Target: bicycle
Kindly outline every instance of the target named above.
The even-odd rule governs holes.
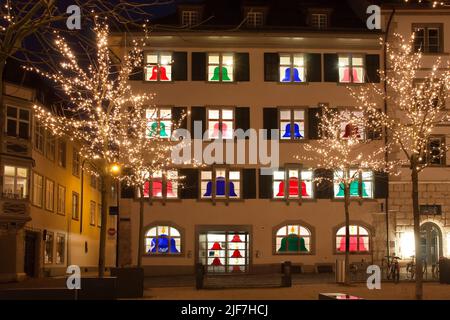
[[[386,256],[387,260],[387,279],[390,280],[392,279],[394,283],[398,283],[400,278],[400,269],[399,260],[401,260],[401,258],[397,256],[393,255],[394,256]]]
[[[416,266],[415,257],[414,255],[410,257],[413,260],[406,265],[407,278],[410,280],[414,280],[415,276]],[[422,262],[422,274],[427,275],[427,264],[426,260],[423,259]]]

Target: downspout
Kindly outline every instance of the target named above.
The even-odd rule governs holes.
[[[83,159],[81,166],[81,176],[80,183],[81,183],[80,190],[80,234],[82,234],[83,228],[83,202],[84,180],[84,166],[86,159]]]
[[[387,47],[386,45],[388,41],[391,24],[396,11],[394,6],[390,15],[386,28],[384,39],[384,49],[383,47],[384,53],[384,74],[387,75]],[[386,205],[385,206],[386,228],[386,242],[387,256],[390,257],[390,250],[389,231],[390,233],[389,224],[389,180],[388,183],[388,187],[387,194],[385,200]],[[388,103],[385,97],[384,102],[384,113],[387,114],[388,110]],[[384,141],[386,147],[388,141],[386,128],[384,128]],[[384,80],[384,93],[386,98],[387,93],[387,84]],[[386,150],[385,155],[385,161],[388,162],[388,153]],[[389,263],[389,257],[388,260]]]

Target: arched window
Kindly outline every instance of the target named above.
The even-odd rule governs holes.
[[[286,225],[277,230],[276,237],[276,253],[311,253],[311,231],[307,228],[303,226],[297,224],[293,225]]]
[[[367,229],[361,226],[354,225],[350,225],[350,246],[349,250],[353,253],[364,252],[369,252],[369,233]],[[346,238],[345,225],[344,227],[339,228],[336,234],[336,252],[346,252]]]
[[[177,254],[181,253],[181,237],[180,233],[176,228],[168,226],[154,226],[149,229],[145,234],[145,254],[155,255],[160,254],[162,255]]]

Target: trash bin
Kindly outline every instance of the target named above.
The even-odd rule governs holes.
[[[446,258],[441,258],[439,261],[439,279],[441,284],[450,284],[450,259]]]
[[[345,272],[345,260],[336,260],[335,275],[336,279],[336,283],[344,283],[346,279],[344,278],[346,277]]]

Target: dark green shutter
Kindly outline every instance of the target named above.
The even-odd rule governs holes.
[[[315,140],[320,139],[319,128],[320,118],[319,118],[322,114],[322,108],[309,108],[308,111],[308,125],[307,123],[308,129],[308,139],[313,139]]]
[[[198,170],[196,169],[192,169],[188,168],[190,169],[181,169],[179,170],[179,174],[182,179],[180,189],[180,198],[183,199],[198,199],[199,186],[198,179]]]
[[[264,108],[263,111],[263,127],[266,131],[267,129],[267,135],[268,139],[272,139],[271,133],[271,129],[278,129],[278,109],[276,108]],[[273,137],[276,138],[278,137]]]
[[[387,173],[383,172],[374,172],[375,183],[374,196],[377,199],[385,199],[388,197],[389,193],[389,177]]]
[[[204,107],[192,107],[191,110],[191,129],[190,127],[191,133],[191,137],[195,139],[202,139],[206,128],[206,108]],[[194,137],[195,132],[194,131],[194,122],[196,121],[201,121],[202,123],[202,127],[201,134],[200,136],[198,132]]]
[[[243,198],[246,199],[256,199],[256,169],[244,169],[243,172]]]
[[[333,194],[334,190],[333,185],[333,172],[332,170],[322,169],[315,169],[314,174],[315,178],[323,178],[320,183],[315,183],[315,198],[320,199],[333,199]]]
[[[174,125],[174,129],[178,129],[179,128],[183,129],[187,129],[187,108],[185,107],[172,107],[172,120]]]
[[[249,53],[236,53],[235,56],[235,81],[241,82],[250,81],[250,76]]]
[[[339,82],[339,78],[338,59],[338,55],[336,54],[324,54],[324,81],[327,82]]]
[[[307,54],[306,65],[307,73],[307,77],[306,81],[309,82],[321,82],[322,80],[322,55],[318,53],[309,53],[311,54]]]
[[[278,82],[279,80],[279,54],[277,53],[264,53],[264,81],[269,82]]]
[[[250,108],[248,107],[236,107],[235,110],[235,117],[236,129],[242,129],[244,132],[250,129]]]
[[[206,67],[206,53],[204,52],[193,52],[192,55],[192,81],[206,81],[206,72],[207,74]]]
[[[172,80],[175,81],[186,81],[187,79],[187,52],[173,52],[173,56],[172,57],[173,61],[172,68]]]
[[[380,65],[380,55],[376,54],[369,54],[367,55],[366,56],[366,72],[367,82],[372,83],[380,83],[380,77],[379,73]]]
[[[144,54],[145,53],[141,52],[141,66],[135,67],[133,69],[129,75],[129,80],[142,81],[144,80],[144,64],[145,66],[144,59]]]
[[[259,182],[259,198],[262,199],[272,199],[273,195],[273,185],[272,187],[273,176],[271,175],[261,175],[261,170],[259,170],[259,178],[258,176]]]

